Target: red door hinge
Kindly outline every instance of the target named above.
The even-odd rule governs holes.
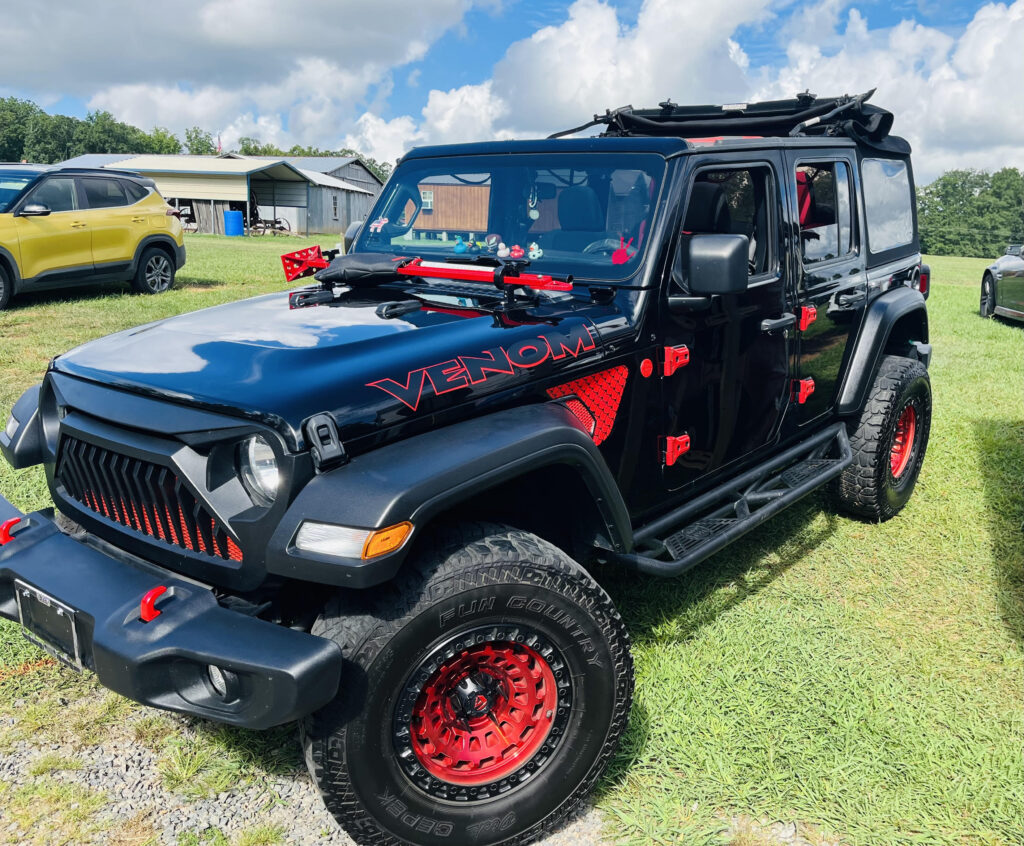
[[[815,386],[813,378],[804,378],[806,379],[794,380],[792,384],[792,399],[799,404],[804,404],[810,396],[815,391]]]
[[[674,346],[676,347],[666,346],[664,350],[663,376],[667,377],[671,376],[679,369],[687,365],[690,360],[690,354],[687,345]]]
[[[797,313],[799,330],[803,332],[807,330],[811,324],[815,322],[817,315],[817,310],[815,306],[811,305],[805,305],[798,308]]]
[[[669,436],[665,438],[664,462],[666,466],[673,466],[677,459],[690,450],[690,439],[689,435],[685,433],[679,436]]]

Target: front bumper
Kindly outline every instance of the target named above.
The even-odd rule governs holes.
[[[46,511],[23,515],[0,496],[0,522],[20,516],[11,541],[0,546],[0,616],[20,621],[14,585],[16,579],[73,609],[75,637],[80,665],[95,672],[102,685],[140,703],[254,729],[267,728],[303,717],[330,701],[337,694],[342,661],[341,650],[334,642],[221,607],[210,590],[143,561],[62,533]],[[147,623],[139,619],[142,596],[159,585],[167,589],[157,602],[159,616]],[[209,678],[209,664],[228,672],[226,694],[219,694]],[[47,640],[46,624],[36,620],[37,637]]]

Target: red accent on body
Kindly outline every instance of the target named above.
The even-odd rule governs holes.
[[[281,259],[287,282],[313,274],[316,270],[328,267],[329,263],[322,255],[320,245],[313,246],[291,253],[282,255]]]
[[[664,347],[664,356],[663,375],[667,377],[671,376],[679,369],[687,365],[690,360],[690,354],[687,346],[682,345],[674,347]]]
[[[807,378],[793,381],[792,386],[792,399],[799,404],[804,404],[813,393],[815,389],[814,379],[809,377]]]
[[[140,610],[139,619],[143,622],[149,623],[163,612],[155,608],[155,604],[158,598],[164,594],[168,589],[164,586],[158,586],[146,592],[142,598],[140,604]]]
[[[13,540],[13,528],[22,521],[20,517],[14,517],[0,523],[0,546],[5,545]]]
[[[548,396],[554,399],[575,395],[596,422],[592,432],[593,441],[599,445],[609,437],[615,422],[628,376],[628,368],[621,365],[579,378],[547,390]],[[570,410],[579,415],[570,405]]]
[[[797,313],[799,331],[806,331],[812,323],[814,323],[817,317],[817,310],[815,306],[811,305],[799,306]]]
[[[641,361],[640,369],[641,375],[645,378],[649,378],[653,373],[654,367],[651,359],[646,358]]]
[[[679,457],[689,451],[691,445],[691,441],[689,435],[685,433],[679,436],[669,436],[665,438],[664,462],[666,466],[673,466]]]
[[[401,275],[428,278],[441,278],[453,280],[495,283],[495,267],[479,268],[460,265],[456,263],[444,264],[426,263],[420,258],[414,258],[396,268],[396,272]],[[518,276],[506,276],[506,284],[515,287],[526,287],[534,290],[571,291],[573,287],[571,282],[556,280],[550,275],[523,273]]]

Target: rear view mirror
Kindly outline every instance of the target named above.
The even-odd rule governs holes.
[[[46,205],[39,203],[28,203],[19,210],[16,216],[46,216],[51,214],[51,209]]]
[[[352,245],[354,242],[363,223],[363,221],[352,221],[346,229],[344,236],[344,245],[345,253],[348,254],[351,250]]]
[[[705,295],[739,293],[747,289],[749,268],[749,240],[747,236],[735,234],[699,234],[690,237],[689,246],[688,290],[695,295]]]

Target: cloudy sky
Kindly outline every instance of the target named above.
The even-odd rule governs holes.
[[[577,124],[610,106],[655,104],[667,97],[682,103],[734,102],[791,96],[808,88],[818,94],[857,93],[877,86],[874,101],[897,113],[896,130],[913,142],[919,181],[927,182],[949,167],[1024,167],[1024,1],[985,4],[960,0],[521,0],[320,0],[177,0],[171,2],[35,0],[7,18],[0,60],[0,93],[33,99],[49,111],[79,115],[98,108],[147,129],[159,124],[179,133],[194,124],[220,135],[226,149],[246,134],[280,145],[352,146],[379,159],[392,160],[413,145],[545,134]]]

